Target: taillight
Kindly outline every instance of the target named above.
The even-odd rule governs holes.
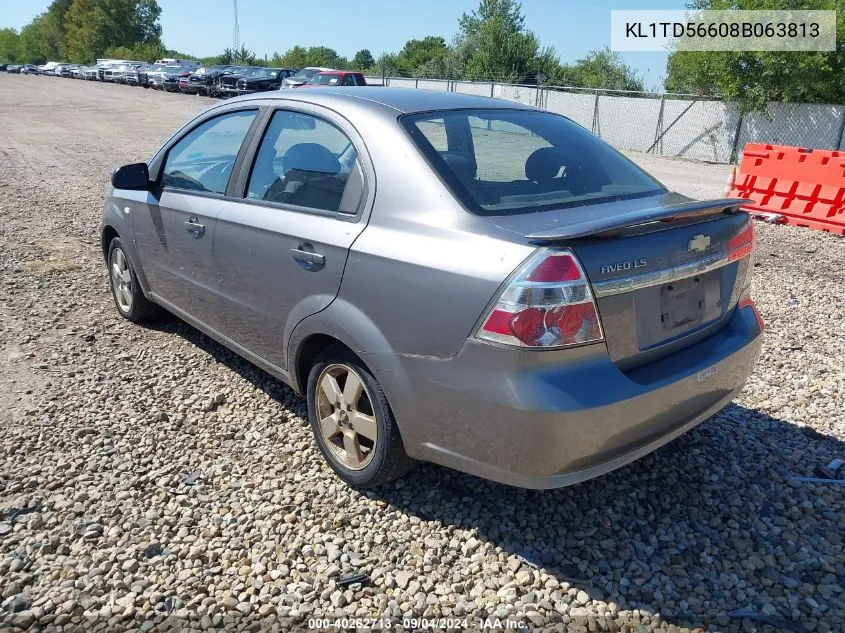
[[[542,249],[529,259],[515,274],[483,321],[475,335],[480,339],[522,347],[556,348],[601,341],[603,336],[591,289],[581,266],[574,254],[567,250]]]
[[[729,240],[728,245],[728,253],[729,261],[735,261],[751,254],[753,250],[755,238],[755,230],[753,220],[749,219],[748,224],[744,230],[734,237]]]

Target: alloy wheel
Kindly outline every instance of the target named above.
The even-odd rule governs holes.
[[[362,470],[372,461],[377,441],[377,422],[373,411],[371,397],[360,375],[352,368],[344,364],[330,364],[322,371],[318,379],[315,394],[315,409],[318,417],[321,434],[332,454],[340,464],[351,470]]]
[[[132,308],[132,279],[128,262],[122,248],[115,248],[112,252],[110,265],[112,285],[113,292],[119,308],[125,313],[131,312]]]

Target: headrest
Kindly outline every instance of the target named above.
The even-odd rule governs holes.
[[[285,171],[296,169],[303,171],[322,173],[336,174],[341,171],[341,166],[336,156],[322,145],[315,143],[301,143],[292,146],[286,151],[282,160]]]
[[[557,176],[564,165],[564,158],[562,153],[559,149],[552,147],[545,147],[537,150],[532,153],[526,161],[524,170],[527,179],[539,183],[551,180]]]

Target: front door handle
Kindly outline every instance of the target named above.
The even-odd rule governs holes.
[[[188,221],[185,222],[186,230],[189,235],[195,239],[199,239],[204,236],[206,227],[202,224],[198,223],[198,217],[190,217]]]
[[[307,270],[312,271],[322,268],[325,264],[325,259],[324,255],[314,252],[312,244],[306,243],[302,243],[298,248],[294,248],[290,250],[292,256],[301,266]]]

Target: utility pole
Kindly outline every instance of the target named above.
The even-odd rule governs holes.
[[[240,49],[240,35],[239,31],[238,10],[238,5],[237,0],[233,0],[234,16],[233,39],[233,49],[236,55],[237,55]]]

